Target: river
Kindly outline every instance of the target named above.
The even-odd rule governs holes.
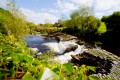
[[[54,39],[44,38],[43,36],[39,35],[29,35],[26,40],[27,43],[29,47],[30,47],[34,50],[37,50],[38,51],[37,56],[38,56],[43,53],[49,50],[53,50],[56,54],[59,54],[53,58],[55,59],[53,60],[60,62],[61,64],[66,63],[72,59],[71,55],[73,55],[81,53],[85,50],[85,46],[83,45],[79,45],[76,43],[76,39],[71,40],[67,41],[58,41]],[[68,52],[64,53],[66,49],[72,46],[74,46],[74,45],[78,47],[73,51]]]

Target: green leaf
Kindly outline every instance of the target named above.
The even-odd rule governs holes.
[[[101,80],[96,76],[89,76],[89,79],[92,80]]]
[[[75,80],[88,80],[88,79],[87,75],[80,73],[78,78]]]
[[[75,80],[82,80],[82,78],[83,74],[79,74],[81,75]]]
[[[10,69],[10,74],[13,78],[15,75],[15,70],[14,69]]]
[[[60,71],[58,67],[54,67],[52,70],[53,71],[56,73]]]
[[[29,70],[33,72],[37,72],[37,67],[32,66],[32,67],[29,68]]]
[[[37,59],[33,59],[32,65],[36,66],[39,65],[40,61]]]
[[[0,80],[4,80],[5,78],[6,72],[5,71],[0,69]]]
[[[70,63],[63,64],[64,67],[66,71],[70,74],[73,72],[73,65],[71,63]]]
[[[79,73],[84,74],[86,74],[87,69],[86,66],[87,65],[82,65],[80,68],[80,69]]]
[[[43,74],[44,71],[41,67],[40,72],[38,75],[38,76],[37,80],[40,80]]]
[[[87,66],[87,69],[89,69],[95,72],[96,68],[93,66]]]
[[[24,60],[28,62],[28,63],[32,63],[30,62],[34,59],[30,56],[24,56]]]
[[[1,54],[2,50],[0,47],[0,52]]]
[[[16,64],[20,63],[20,60],[18,56],[16,55],[15,55],[11,58],[13,59],[13,63]]]
[[[32,80],[33,77],[30,72],[27,72],[22,78],[22,80]]]

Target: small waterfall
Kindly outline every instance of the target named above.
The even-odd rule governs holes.
[[[58,54],[63,54],[66,49],[71,46],[76,45],[78,45],[74,42],[77,42],[75,40],[72,40],[68,41],[60,41],[59,43],[57,42],[49,42],[42,44],[49,47],[49,49],[54,51]]]
[[[83,52],[85,48],[84,45],[80,46],[79,44],[78,47],[75,51],[70,51],[72,52],[65,53],[62,55],[61,55],[54,57],[54,60],[57,61],[62,64],[66,63],[72,59],[71,55],[73,55],[78,54]]]
[[[33,48],[33,50],[38,50],[38,52],[37,56],[42,54],[44,52],[48,50],[52,50],[58,54],[58,56],[56,56],[55,55],[54,60],[60,62],[61,64],[66,63],[72,59],[71,55],[73,55],[81,53],[85,50],[85,46],[83,45],[79,45],[77,44],[75,39],[73,40],[66,41],[62,41],[58,42],[57,40],[51,40],[43,38],[42,36],[30,35],[26,40],[26,41],[28,44],[28,46]],[[71,46],[73,46],[76,45],[79,47],[75,50],[70,52],[64,53],[67,48]]]

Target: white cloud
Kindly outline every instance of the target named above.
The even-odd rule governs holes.
[[[57,4],[56,2],[58,8],[62,11],[68,13],[66,12],[70,12],[74,10],[80,6],[83,5],[87,6],[94,7],[95,16],[99,18],[100,18],[105,15],[109,15],[113,13],[115,11],[120,11],[120,0],[65,0],[67,1],[63,0],[57,0]]]
[[[57,21],[58,19],[59,18],[49,13],[44,13],[46,12],[42,13],[33,11],[28,9],[22,8],[20,9],[26,17],[28,21],[31,21],[36,23],[36,24],[40,23],[44,23],[49,21],[49,22],[53,23]]]
[[[120,0],[58,0],[53,4],[55,4],[55,8],[42,8],[40,11],[42,12],[37,12],[27,9],[23,9],[23,8],[21,9],[23,13],[24,13],[27,18],[28,21],[32,21],[36,23],[45,23],[47,21],[51,21],[53,23],[59,19],[59,18],[54,15],[56,15],[60,17],[60,15],[64,14],[64,15],[68,16],[69,14],[80,6],[83,5],[94,7],[95,15],[96,17],[100,18],[105,15],[109,15],[113,13],[115,11],[120,11]]]
[[[42,7],[41,12],[46,12],[50,13],[55,14],[59,13],[59,10],[51,8],[43,8]]]
[[[120,0],[96,0],[95,9],[95,15],[100,18],[105,15],[109,15],[116,11],[120,11]]]
[[[78,6],[77,6],[73,3],[69,1],[57,0],[56,7],[63,13],[69,13],[69,12],[74,10],[77,9]]]
[[[105,15],[109,15],[113,13],[115,11],[120,11],[120,0],[55,0],[54,4],[53,2],[54,8],[44,8],[40,9],[40,12],[36,12],[29,9],[21,8],[22,12],[24,13],[27,18],[28,21],[32,21],[36,23],[45,23],[47,21],[51,21],[53,23],[59,19],[61,15],[64,15],[68,17],[72,11],[73,11],[78,8],[78,7],[82,5],[94,7],[95,16],[99,18],[100,18]],[[5,5],[6,1],[7,0],[0,0],[0,6],[3,5],[1,6]],[[40,0],[35,0],[38,1]]]
[[[112,9],[112,8],[117,6],[120,7],[119,3],[120,4],[120,0],[96,0],[96,9],[98,9],[98,10],[104,10],[105,11],[106,10]],[[119,5],[119,6],[118,5]]]
[[[95,0],[72,0],[70,1],[76,4],[83,5],[92,6],[92,5],[94,1]]]

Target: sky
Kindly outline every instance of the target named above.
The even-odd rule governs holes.
[[[105,15],[109,15],[116,11],[120,11],[120,0],[15,0],[18,7],[21,11],[26,17],[27,21],[34,22],[35,24],[44,23],[55,23],[57,20],[62,19],[68,19],[70,14],[75,10],[79,8],[80,6],[85,5],[91,7],[95,8],[94,9],[94,15],[98,18],[100,18]],[[6,8],[5,7],[6,0],[0,0],[0,7]]]

